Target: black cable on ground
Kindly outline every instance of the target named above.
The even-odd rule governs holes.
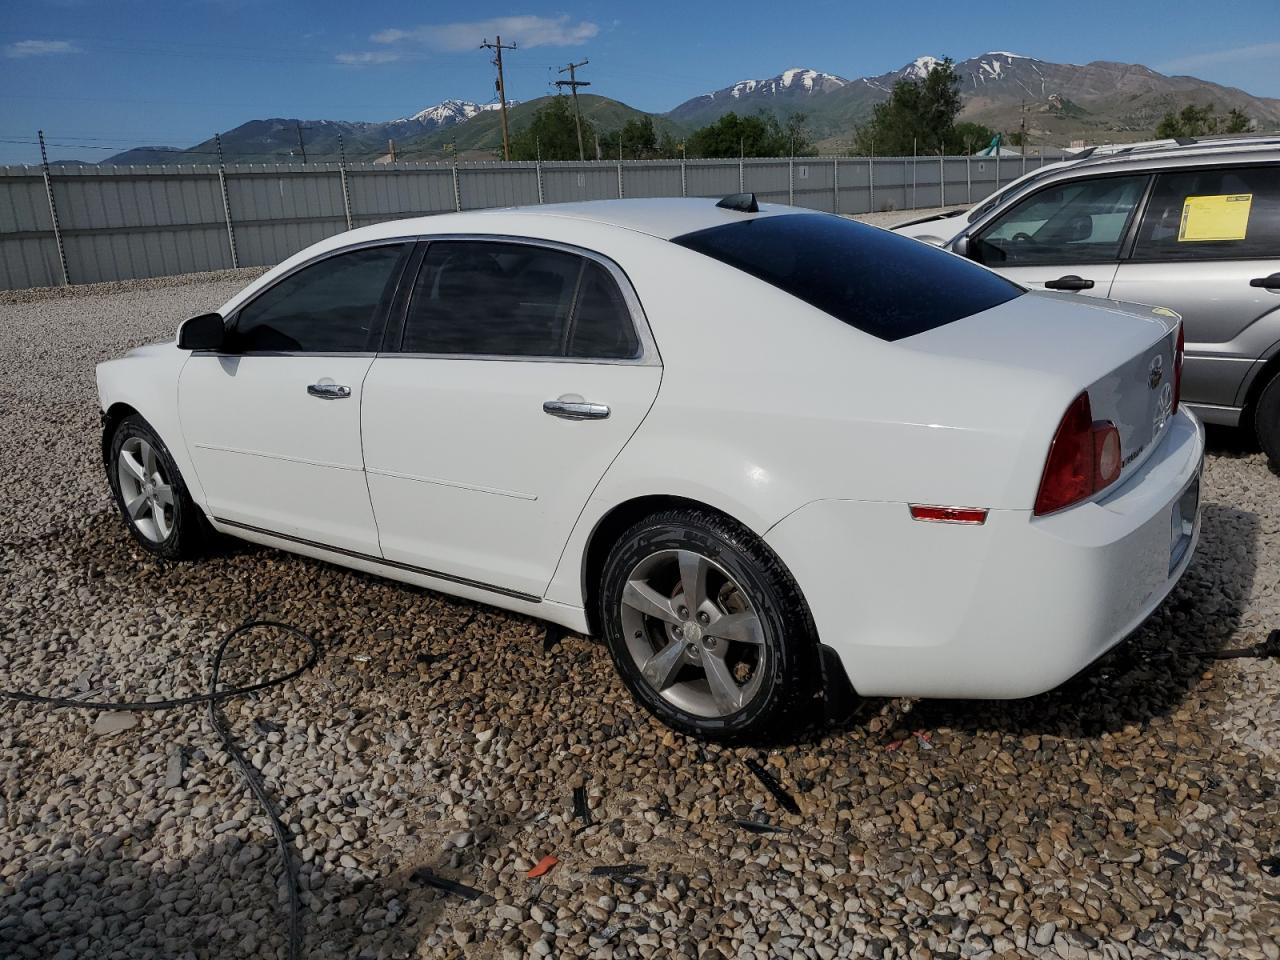
[[[204,703],[208,704],[210,722],[234,762],[249,790],[270,822],[277,844],[288,889],[290,913],[288,952],[289,960],[298,960],[302,946],[301,905],[297,872],[289,834],[255,767],[250,763],[236,743],[219,705],[223,702],[286,683],[298,677],[318,663],[321,651],[318,641],[307,633],[286,624],[267,620],[251,620],[225,632],[214,653],[209,689],[206,693],[166,700],[104,702],[45,696],[22,691],[0,691],[0,699],[85,710],[128,711],[158,711]],[[218,689],[224,653],[233,639],[258,629],[270,629],[282,631],[303,641],[309,646],[309,653],[303,664],[288,673],[246,686]]]

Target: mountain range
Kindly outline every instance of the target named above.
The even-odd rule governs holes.
[[[1010,132],[1024,123],[1033,144],[1067,145],[1070,140],[1113,141],[1149,138],[1162,115],[1190,103],[1212,107],[1218,113],[1238,107],[1264,130],[1280,128],[1280,99],[1257,97],[1244,91],[1188,76],[1168,76],[1141,65],[1096,60],[1084,65],[1054,63],[999,50],[961,61],[953,67],[961,82],[962,118]],[[629,119],[651,116],[657,129],[681,137],[730,111],[750,115],[762,110],[781,119],[803,112],[807,129],[821,150],[835,152],[847,150],[855,125],[868,120],[876,104],[886,100],[898,79],[923,77],[939,58],[924,55],[894,71],[854,79],[806,68],[793,68],[766,79],[748,79],[689,99],[664,113],[648,114],[605,96],[581,95],[582,110],[602,132],[617,130]],[[384,158],[393,140],[400,159],[429,159],[451,154],[488,158],[502,146],[498,104],[446,100],[411,116],[383,122],[275,119],[251,120],[221,135],[223,156],[230,162],[277,162],[300,157],[299,132],[309,160],[337,160],[340,147],[351,161]],[[218,146],[212,139],[191,147],[137,147],[107,159],[106,164],[214,163]],[[511,129],[522,129],[548,97],[508,104]]]

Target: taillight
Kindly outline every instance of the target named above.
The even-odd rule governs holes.
[[[1171,415],[1177,413],[1180,400],[1183,364],[1185,349],[1185,325],[1180,322],[1177,337],[1174,361],[1174,386],[1171,410]]]
[[[1043,515],[1060,510],[1086,499],[1112,483],[1119,477],[1123,467],[1123,453],[1119,433],[1112,421],[1093,421],[1089,393],[1083,392],[1075,399],[1066,411],[1052,441],[1034,508],[1035,516]]]

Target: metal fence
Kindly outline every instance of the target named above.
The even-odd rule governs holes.
[[[753,190],[761,200],[844,214],[972,203],[1058,155],[1026,157],[945,157],[893,158],[813,157],[789,159],[438,163],[105,167],[0,166],[0,290],[97,282],[276,264],[309,244],[348,229],[391,219],[489,207],[628,197],[709,196]]]

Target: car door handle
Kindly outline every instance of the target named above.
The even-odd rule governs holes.
[[[1094,288],[1094,281],[1082,278],[1077,275],[1067,275],[1057,279],[1046,281],[1043,286],[1047,289],[1065,291],[1078,291]]]
[[[545,401],[542,406],[545,413],[559,418],[571,420],[599,420],[609,418],[611,410],[607,405],[598,403],[588,402],[579,398],[571,399],[563,397],[557,399]]]
[[[1269,276],[1250,279],[1250,286],[1255,287],[1264,288],[1270,290],[1280,290],[1280,271]]]
[[[307,390],[309,395],[324,399],[342,399],[351,397],[351,390],[349,386],[322,382],[308,385]]]

